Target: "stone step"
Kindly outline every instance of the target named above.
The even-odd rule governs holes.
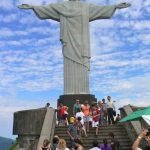
[[[124,135],[127,134],[125,130],[126,129],[122,130],[99,130],[98,133],[99,135],[104,134],[104,135],[108,135],[108,133],[112,132],[116,135],[120,135],[120,134]],[[62,134],[63,134],[68,131],[67,130],[67,129],[63,131],[62,130],[58,131],[58,130],[54,133],[59,134],[57,133]],[[89,135],[90,135],[93,134],[91,135],[95,134],[95,130],[89,130],[91,131],[86,133]]]
[[[108,128],[104,129],[99,128],[99,132],[101,133],[105,133],[114,132],[114,133],[119,132],[126,132],[126,130],[124,128],[120,129],[114,128],[116,129],[106,129]],[[57,132],[61,133],[67,131],[67,128],[63,128],[65,129],[56,129],[56,133]],[[95,132],[95,128],[90,128],[89,133],[91,133]]]
[[[131,148],[132,150],[131,145],[127,144],[129,145],[120,143],[121,149],[122,150],[131,150]],[[83,145],[85,148],[87,150],[91,148],[92,148],[92,143],[87,143],[89,144],[83,144]],[[67,143],[67,146],[69,146],[69,143]],[[101,143],[100,141],[99,143]]]
[[[109,137],[107,136],[96,136],[98,137],[92,136],[88,136],[90,137],[81,137],[83,141],[84,139],[84,141],[91,140],[95,140],[97,138],[99,140],[103,140],[104,138],[109,139]],[[129,141],[131,140],[127,137],[121,136],[116,136],[114,137],[121,140],[119,141]],[[67,140],[68,139],[69,139],[68,135],[62,136],[64,135],[58,135],[59,137],[64,138]]]
[[[103,143],[103,139],[105,138],[108,139],[108,143],[110,143],[110,139],[108,135],[109,132],[113,132],[115,136],[116,140],[117,138],[121,146],[122,150],[131,150],[132,145],[130,141],[127,133],[125,129],[122,125],[113,125],[111,126],[100,126],[99,128],[99,132],[98,136],[95,136],[95,128],[90,127],[90,132],[86,133],[88,134],[88,137],[83,137],[81,138],[84,146],[85,148],[85,150],[87,150],[91,148],[92,148],[92,144],[93,140],[97,140],[99,143]],[[57,135],[61,138],[64,138],[66,141],[68,145],[70,142],[70,140],[66,132],[68,127],[63,126],[59,127],[61,126],[56,126],[55,131],[55,135]]]
[[[125,129],[123,126],[119,125],[114,125],[110,126],[101,126],[98,128],[102,130],[109,129],[107,130],[112,129]],[[56,129],[59,130],[63,130],[69,128],[66,126],[56,126]],[[90,131],[91,130],[95,128],[90,127]]]
[[[86,142],[96,140],[97,138],[97,140],[102,142],[104,138],[107,138],[105,137],[89,137],[85,138],[82,138],[82,141],[86,143]],[[117,137],[115,138],[119,139],[119,141],[123,143],[124,142],[125,144],[125,142],[129,143],[130,141],[127,137],[126,139],[124,138],[125,139],[121,138],[117,138]],[[66,141],[71,139],[68,137],[65,138],[65,139]],[[63,136],[60,136],[60,138],[64,138]],[[109,138],[108,141],[109,142],[110,142]]]
[[[123,147],[130,147],[131,149],[131,144],[127,143],[121,143],[120,141],[120,146]],[[92,142],[94,141],[92,141],[88,143],[83,143],[83,146],[86,147],[92,147]],[[67,144],[68,146],[70,142],[69,141],[65,141],[67,142]],[[100,144],[104,142],[101,141],[100,142],[98,141]]]
[[[125,146],[120,148],[122,149],[120,150],[131,150],[133,149],[129,146]],[[90,147],[86,147],[85,150],[88,150],[92,148],[91,145]]]
[[[88,141],[92,141],[96,140],[100,142],[101,144],[103,142],[103,138],[99,139],[101,138],[96,139],[98,138],[93,139],[95,138],[91,139],[87,139],[89,138],[85,139],[82,139],[82,143],[83,142],[87,144],[90,142]],[[129,142],[131,144],[130,140],[128,139],[121,139],[117,140],[121,143],[124,143],[126,146]],[[68,138],[64,139],[67,141],[70,141],[70,139]],[[110,143],[110,140],[108,140],[108,143]]]
[[[131,149],[131,146],[128,144],[129,145],[120,143],[120,146],[123,148],[127,148],[127,147]],[[84,147],[88,148],[92,147],[92,143],[88,143],[90,144],[83,144]],[[101,144],[100,141],[99,143]],[[69,146],[69,143],[68,144]]]
[[[116,127],[110,127],[112,128],[108,127],[109,128],[105,127],[106,128],[99,127],[99,130],[124,130],[126,128],[119,128],[121,127],[116,128],[118,127],[114,128]],[[67,129],[68,127],[63,128],[61,127],[57,128],[56,129],[56,130],[63,131]],[[94,127],[90,127],[89,130],[89,131],[94,130],[96,129]]]

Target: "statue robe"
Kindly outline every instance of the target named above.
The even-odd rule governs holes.
[[[115,6],[101,6],[90,4],[83,3],[79,1],[69,1],[62,3],[45,5],[41,6],[33,6],[32,8],[36,14],[40,19],[52,19],[60,22],[60,42],[61,40],[63,46],[64,66],[64,93],[65,95],[70,94],[90,94],[89,85],[89,79],[90,59],[91,55],[90,54],[90,43],[89,22],[92,21],[99,19],[107,19],[111,18],[114,13],[116,9]]]

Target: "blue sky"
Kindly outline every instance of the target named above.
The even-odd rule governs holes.
[[[61,48],[61,44],[59,41],[59,23],[51,20],[39,20],[31,10],[21,10],[17,9],[16,5],[24,3],[37,5],[40,4],[45,4],[53,2],[61,2],[61,0],[1,0],[0,5],[0,76],[0,136],[15,138],[12,135],[13,113],[20,110],[44,107],[46,102],[50,102],[53,107],[56,107],[56,103],[59,96],[63,94],[63,60]],[[112,95],[112,99],[116,101],[116,107],[118,108],[124,105],[129,104],[140,106],[145,106],[150,105],[150,58],[150,0],[125,0],[133,5],[129,8],[121,10],[117,10],[112,19],[106,20],[100,20],[90,23],[91,43],[91,51],[92,57],[91,61],[90,86],[91,94],[95,94],[98,99],[104,98],[108,95]],[[118,0],[86,0],[89,2],[100,5],[101,4],[117,4],[124,1]]]

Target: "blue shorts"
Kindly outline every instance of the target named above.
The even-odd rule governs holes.
[[[83,120],[84,118],[84,122],[89,122],[90,120],[90,116],[84,116]]]

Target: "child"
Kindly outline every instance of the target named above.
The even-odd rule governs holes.
[[[78,130],[81,137],[82,135],[86,137],[87,137],[87,134],[85,129],[84,122],[81,122],[82,118],[81,120],[81,117],[79,117],[77,118],[78,124]]]
[[[95,127],[96,129],[96,137],[98,135],[98,131],[99,119],[100,112],[97,106],[97,103],[94,103],[94,105],[91,111],[93,120],[92,121],[92,127]]]

